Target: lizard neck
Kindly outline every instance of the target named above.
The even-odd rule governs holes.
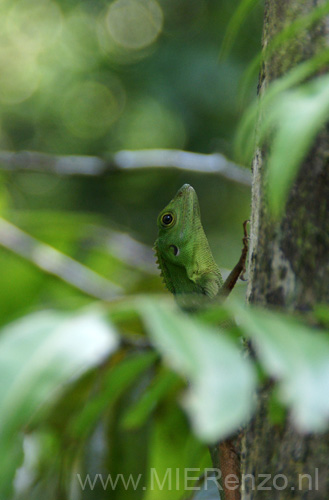
[[[172,265],[168,268],[171,284],[173,288],[172,292],[179,307],[183,310],[190,312],[194,312],[202,308],[203,302],[208,301],[205,295],[204,295],[200,286],[192,281],[188,276],[187,271],[184,267]]]
[[[214,299],[223,283],[221,275],[218,267],[214,260],[206,238],[201,243],[194,246],[193,257],[188,266],[173,263],[164,257],[155,245],[156,254],[161,274],[168,289],[173,293],[178,304],[181,308],[187,311],[196,311],[210,304]]]

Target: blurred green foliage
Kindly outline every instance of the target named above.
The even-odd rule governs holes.
[[[2,0],[0,7],[0,62],[0,148],[4,150],[31,150],[62,155],[103,155],[123,149],[176,148],[207,153],[219,151],[231,157],[234,131],[245,106],[255,93],[256,75],[247,92],[247,98],[242,107],[237,98],[241,76],[259,50],[262,16],[262,4],[251,12],[225,62],[218,58],[227,25],[238,3],[230,0],[114,0]],[[87,360],[80,376],[73,361],[87,355],[75,339],[77,331],[68,331],[67,342],[51,322],[44,322],[39,314],[47,314],[67,324],[61,314],[85,315],[79,308],[93,305],[94,299],[6,249],[1,248],[0,325],[24,317],[12,326],[12,347],[6,347],[7,327],[2,336],[3,369],[7,374],[0,391],[14,397],[10,413],[2,404],[1,460],[6,462],[1,489],[2,499],[35,500],[44,497],[54,500],[105,499],[110,493],[99,485],[83,490],[77,480],[77,474],[124,473],[144,474],[139,488],[111,492],[118,498],[168,499],[168,491],[158,486],[149,490],[152,466],[162,481],[168,467],[179,471],[180,487],[173,486],[170,497],[179,499],[182,495],[184,467],[211,467],[207,449],[191,432],[189,422],[176,400],[186,382],[158,363],[156,355],[133,341],[146,331],[135,307],[111,310],[111,316],[121,336],[127,340],[112,357],[106,356],[106,351]],[[249,189],[218,177],[169,169],[119,172],[100,178],[61,177],[50,174],[12,171],[1,174],[0,203],[3,216],[32,236],[62,252],[120,286],[130,295],[164,291],[155,265],[151,247],[156,237],[156,219],[158,213],[183,183],[190,182],[198,192],[206,230],[216,257],[223,268],[231,268],[240,254],[243,221],[249,217]],[[48,259],[38,244],[18,239],[14,245],[30,245],[33,259]],[[102,328],[95,319],[89,335],[102,336]],[[28,382],[28,373],[33,374],[33,388]],[[66,379],[60,379],[61,368],[66,370]],[[108,318],[109,332],[115,329]],[[56,310],[61,312],[37,313],[45,310]]]
[[[111,490],[111,498],[158,500],[182,498],[184,467],[202,469],[211,466],[206,446],[200,441],[220,438],[245,421],[252,408],[250,392],[255,386],[254,367],[239,356],[238,335],[250,335],[258,347],[263,371],[280,379],[277,401],[291,405],[297,422],[310,430],[323,428],[328,418],[328,406],[314,389],[313,371],[316,367],[323,386],[327,384],[327,362],[319,363],[328,349],[327,336],[313,343],[313,331],[303,328],[300,345],[295,344],[300,325],[256,311],[246,312],[237,304],[204,313],[197,323],[167,305],[151,248],[156,236],[156,216],[183,183],[193,184],[199,196],[204,225],[218,264],[231,269],[240,255],[243,221],[249,217],[250,194],[247,187],[210,175],[170,169],[115,172],[102,177],[62,177],[44,173],[2,172],[0,202],[3,216],[23,230],[123,288],[127,296],[95,310],[95,298],[42,271],[35,263],[50,257],[35,241],[11,236],[11,246],[30,246],[31,263],[8,250],[0,249],[1,280],[0,299],[1,402],[0,461],[6,463],[0,485],[1,499],[102,500],[110,496],[100,483],[84,490],[76,475],[143,475],[139,488]],[[222,0],[2,0],[0,7],[0,62],[0,149],[35,150],[48,153],[105,156],[120,149],[177,148],[207,153],[219,151],[232,158],[234,137],[241,116],[256,93],[255,61],[259,61],[263,2]],[[320,81],[293,95],[297,114],[292,113],[291,121],[304,116],[308,121],[307,138],[311,140],[327,107],[327,89]],[[243,325],[218,338],[212,327],[233,314],[243,317]],[[168,468],[177,472],[172,490],[152,485],[152,466],[162,482]],[[290,388],[306,377],[310,388],[307,398]],[[286,151],[290,132],[280,128],[285,113],[274,123],[284,134],[287,142],[279,147],[279,158]],[[253,130],[254,107],[242,124],[242,132]],[[188,417],[176,403],[186,386],[185,407]],[[151,338],[165,362],[150,348],[146,335]],[[288,355],[299,348],[295,370]],[[278,170],[272,183],[280,193]],[[323,307],[320,318],[327,325],[328,313]],[[236,397],[240,408],[231,418]],[[190,498],[206,499],[207,491],[201,493]],[[282,94],[273,93],[283,107]],[[246,139],[246,152],[252,148],[250,139]],[[235,375],[228,377],[227,362]],[[7,237],[0,222],[1,239]],[[158,293],[158,301],[145,296]],[[316,405],[318,420],[311,419]],[[320,111],[315,117],[311,103]],[[233,293],[243,295],[244,286]],[[7,322],[23,317],[5,328]],[[241,101],[241,81],[245,83]]]
[[[219,53],[226,28],[238,2],[201,0],[158,1],[154,0],[91,1],[3,0],[0,7],[2,73],[0,79],[0,145],[2,149],[17,150],[26,149],[58,154],[83,154],[102,155],[125,148],[183,148],[194,151],[232,153],[232,139],[242,109],[236,104],[239,81],[249,62],[259,50],[262,12],[262,5],[252,10],[228,58],[221,63]],[[47,174],[14,172],[4,174],[2,179],[1,204],[5,216],[32,235],[68,254],[131,291],[162,289],[160,281],[153,276],[142,274],[109,251],[110,227],[127,233],[151,246],[156,237],[156,216],[182,183],[190,182],[199,194],[205,227],[218,262],[225,268],[231,268],[238,256],[241,243],[241,222],[249,217],[249,193],[247,188],[216,177],[170,170],[151,171],[125,172],[102,178],[62,178]],[[19,258],[0,250],[3,285],[0,294],[3,313],[0,319],[2,323],[27,311],[51,305],[74,307],[85,302],[86,298],[53,278],[47,277]],[[249,92],[255,95],[255,80]]]
[[[30,262],[2,247],[0,251],[1,280],[0,297],[1,404],[0,459],[4,465],[0,483],[1,500],[66,500],[105,500],[110,494],[100,483],[83,489],[77,478],[123,474],[143,477],[137,489],[119,487],[110,492],[111,498],[156,500],[181,499],[184,492],[184,467],[200,470],[211,465],[207,449],[201,440],[214,440],[240,425],[252,411],[250,392],[255,386],[254,368],[247,360],[241,361],[237,339],[240,329],[218,338],[211,325],[232,314],[244,316],[245,334],[255,334],[264,371],[280,377],[278,400],[291,404],[298,418],[297,406],[302,408],[305,426],[324,426],[329,409],[311,389],[304,401],[299,391],[292,397],[290,387],[307,374],[289,369],[289,355],[277,373],[274,357],[268,360],[268,345],[258,330],[267,330],[278,357],[285,350],[299,326],[284,329],[285,319],[279,319],[278,332],[284,332],[284,338],[275,336],[271,316],[264,318],[257,312],[244,313],[239,306],[203,313],[203,322],[194,322],[173,310],[161,295],[161,304],[144,296],[164,292],[150,249],[156,237],[156,216],[183,183],[193,184],[199,196],[204,225],[218,264],[231,269],[240,255],[243,221],[249,217],[250,194],[247,187],[210,175],[170,169],[115,172],[102,177],[60,177],[51,174],[13,171],[1,173],[0,204],[3,216],[23,230],[123,288],[129,298],[95,310],[95,298],[46,273],[34,264],[50,257],[35,241],[12,235],[10,243],[17,248],[30,245]],[[204,0],[3,0],[0,5],[0,148],[4,150],[32,150],[60,155],[103,155],[124,149],[171,148],[233,156],[234,135],[241,117],[256,94],[255,60],[259,60],[263,4],[256,1]],[[154,483],[153,467],[161,484],[169,467],[174,474],[172,490]],[[315,358],[328,349],[327,340],[318,340],[313,353]],[[176,402],[188,385],[184,403],[188,418]],[[317,405],[320,422],[311,421],[312,405]],[[149,346],[146,335],[150,336],[166,363]],[[320,365],[322,385],[327,383],[326,364]],[[305,328],[303,340],[306,349],[310,345],[310,332]],[[189,498],[207,498],[207,487]],[[231,417],[237,398],[240,410]],[[0,222],[0,237],[8,239]],[[315,359],[305,357],[311,370]],[[228,361],[236,376],[229,376]],[[244,286],[233,293],[243,295]],[[2,325],[22,317],[7,327]],[[219,498],[215,489],[211,498]],[[145,299],[130,299],[136,295]]]

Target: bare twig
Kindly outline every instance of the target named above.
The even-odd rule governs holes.
[[[251,185],[251,176],[249,170],[235,164],[219,153],[211,154],[202,154],[183,151],[179,150],[153,149],[154,150],[120,151],[104,158],[91,156],[58,156],[35,152],[24,151],[20,152],[14,152],[4,151],[0,152],[0,169],[16,171],[24,170],[62,175],[79,175],[96,176],[120,170],[146,168],[165,168],[169,167],[192,171],[207,173],[216,173],[232,181],[249,186]]]
[[[84,265],[65,255],[49,245],[41,242],[37,240],[7,221],[0,217],[0,245],[9,250],[25,258],[44,271],[56,276],[66,282],[83,292],[98,299],[105,300],[111,300],[119,296],[122,292],[121,288]]]
[[[159,275],[159,271],[155,259],[154,250],[150,247],[132,238],[129,234],[111,230],[107,243],[108,248],[110,253],[115,256],[126,264],[137,269],[139,269],[145,273],[153,275]]]

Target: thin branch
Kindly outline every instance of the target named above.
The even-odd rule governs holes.
[[[41,242],[26,233],[7,221],[0,217],[0,246],[1,246],[23,257],[44,271],[57,277],[90,296],[103,300],[112,300],[122,294],[122,289],[97,273],[82,264],[63,254],[49,245]]]
[[[103,235],[109,253],[125,263],[125,264],[150,275],[159,275],[159,271],[156,262],[154,251],[151,247],[135,239],[127,233],[116,231],[112,229],[96,227],[94,231],[95,236],[99,233]],[[93,235],[92,230],[89,230],[89,234]]]
[[[178,150],[156,149],[131,151],[123,150],[103,158],[92,156],[58,156],[35,152],[24,151],[20,152],[14,152],[4,151],[0,152],[0,168],[6,170],[43,172],[61,175],[79,175],[96,176],[120,170],[147,168],[175,168],[198,172],[218,174],[230,180],[247,186],[251,186],[251,175],[249,170],[233,163],[219,153],[209,154],[201,154]]]

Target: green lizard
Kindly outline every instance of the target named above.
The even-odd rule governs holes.
[[[218,267],[214,259],[202,226],[198,199],[195,191],[189,184],[184,184],[173,199],[160,213],[158,217],[159,236],[155,243],[155,250],[161,274],[167,287],[174,295],[179,306],[186,311],[195,312],[217,300],[222,300],[230,293],[239,277],[245,271],[245,263],[248,250],[248,238],[246,230],[247,221],[243,224],[244,229],[243,246],[240,259],[224,283]],[[223,479],[233,474],[239,478],[239,459],[233,439],[227,439],[209,448],[215,468],[219,468],[219,456],[220,458],[222,475]],[[224,484],[223,491],[225,500],[240,500],[240,491],[227,488]]]
[[[198,199],[195,191],[191,185],[184,184],[173,199],[160,213],[158,217],[159,236],[155,243],[155,250],[159,267],[166,286],[174,295],[179,306],[184,310],[195,311],[216,300],[225,298],[233,288],[237,280],[244,270],[248,246],[248,241],[245,222],[244,227],[243,249],[238,262],[224,283],[218,267],[214,259],[202,226]]]

